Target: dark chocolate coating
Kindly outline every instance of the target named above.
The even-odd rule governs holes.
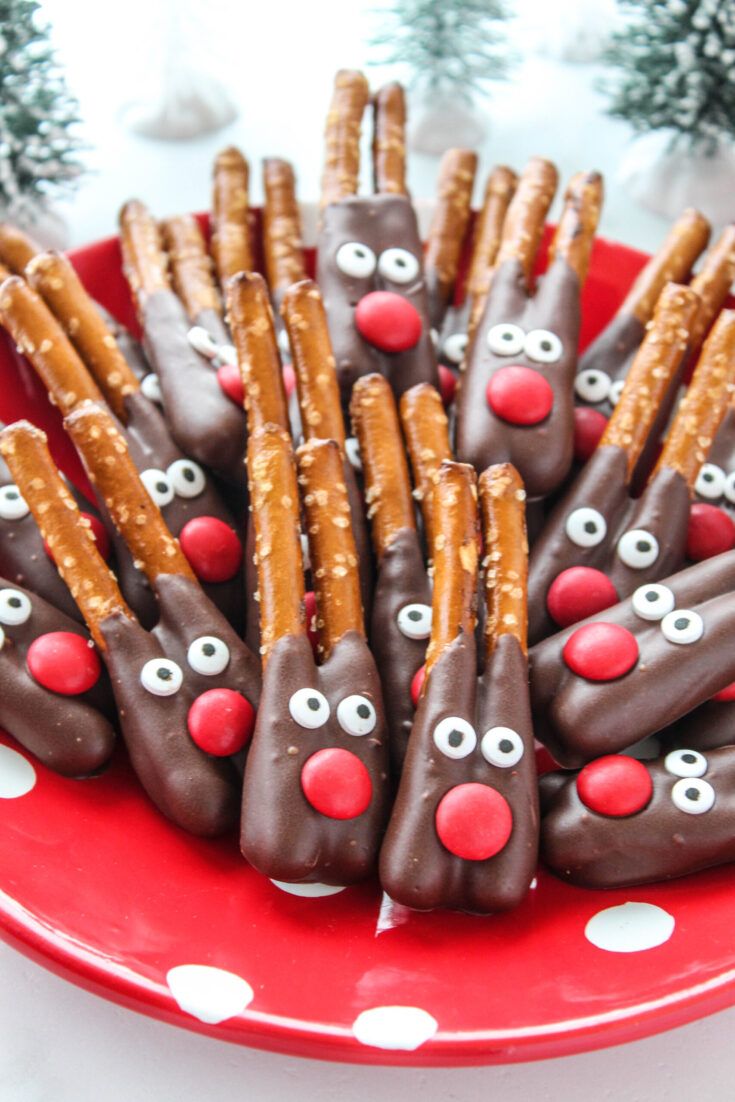
[[[428,304],[423,267],[423,255],[415,213],[409,199],[404,196],[383,194],[366,198],[350,197],[324,208],[318,242],[317,277],[324,303],[343,404],[347,408],[353,386],[357,379],[376,371],[388,379],[397,397],[419,382],[427,382],[438,388],[438,373],[428,314]],[[354,322],[355,308],[364,296],[376,290],[392,291],[409,300],[419,312],[423,325],[418,343],[409,351],[389,354],[380,351],[361,336]],[[347,242],[358,242],[370,247],[378,260],[381,253],[390,248],[403,248],[417,258],[420,268],[416,281],[411,285],[389,282],[377,272],[366,278],[349,277],[338,269],[335,258],[340,247]]]
[[[228,345],[232,344],[232,339],[227,327],[221,315],[216,311],[212,309],[205,309],[200,311],[190,326],[199,326],[205,329],[213,340],[219,345]]]
[[[481,678],[477,679],[475,638],[461,634],[438,658],[430,674],[426,692],[420,701],[410,738],[400,786],[380,856],[380,878],[384,889],[394,901],[419,910],[447,907],[478,913],[497,912],[515,907],[526,894],[536,868],[539,823],[533,734],[527,688],[528,677],[526,660],[515,637],[501,636]],[[463,783],[480,783],[496,789],[509,803],[514,821],[511,835],[503,850],[485,861],[461,859],[443,846],[435,829],[435,813],[441,798],[451,789]],[[524,745],[524,753],[517,765],[506,769],[489,764],[480,751],[481,736],[492,726],[507,726],[519,733]],[[471,723],[477,735],[477,747],[467,756],[458,760],[445,756],[434,743],[433,731],[443,717],[457,716]]]
[[[461,364],[455,358],[449,355],[445,343],[453,336],[462,335],[467,336],[469,328],[471,304],[468,298],[459,306],[450,306],[443,319],[440,334],[438,349],[438,355],[439,361],[453,369],[457,370]]]
[[[0,587],[21,590],[31,603],[32,611],[27,621],[19,625],[2,624],[4,643],[0,648],[0,725],[41,762],[49,768],[65,776],[80,777],[94,773],[104,766],[111,756],[115,742],[115,732],[110,720],[114,713],[109,681],[103,669],[97,683],[86,693],[70,696],[58,694],[43,687],[31,676],[25,661],[29,647],[40,636],[54,632],[68,632],[89,640],[89,636],[83,627],[37,595],[1,577]]]
[[[633,610],[632,597],[535,645],[530,652],[531,696],[537,737],[546,744],[561,766],[575,768],[602,754],[616,753],[678,720],[735,680],[735,550],[700,563],[660,581],[674,593],[676,610],[696,610],[704,621],[704,635],[689,646],[667,641],[658,622],[641,619]],[[568,638],[585,623],[602,622],[622,625],[635,636],[640,651],[637,663],[627,674],[612,681],[595,682],[574,674],[561,656]]]
[[[645,335],[646,327],[633,314],[617,313],[608,325],[588,347],[579,360],[577,374],[593,370],[608,377],[610,384],[626,378],[631,365]],[[609,418],[614,407],[607,396],[602,402],[593,403],[582,400],[575,390],[575,404],[597,410]]]
[[[274,645],[264,673],[262,699],[245,773],[240,844],[245,857],[255,868],[272,879],[290,882],[318,882],[343,885],[362,880],[374,870],[388,809],[387,740],[379,677],[363,636],[350,631],[336,643],[326,661],[317,668],[307,636],[285,636]],[[366,811],[353,819],[339,820],[323,816],[312,807],[302,792],[301,775],[305,762],[314,752],[331,747],[346,749],[356,755],[367,768],[372,784],[372,799]],[[359,737],[346,734],[336,720],[337,705],[347,696],[357,693],[371,700],[377,713],[377,725],[371,734]],[[330,717],[324,726],[310,731],[294,721],[288,707],[291,694],[302,688],[318,689],[330,703]]]
[[[658,734],[662,747],[669,749],[690,747],[701,752],[729,745],[735,745],[735,702],[709,700]]]
[[[580,318],[578,277],[563,259],[556,260],[541,280],[536,294],[529,297],[522,267],[516,259],[504,261],[495,273],[484,310],[469,351],[456,402],[456,452],[459,461],[470,463],[480,473],[493,463],[510,462],[518,469],[530,498],[547,496],[562,483],[571,467],[573,455],[573,389],[576,372]],[[551,412],[541,423],[527,426],[512,424],[498,417],[490,408],[486,394],[488,383],[496,371],[510,366],[522,366],[538,372],[551,386],[554,396]],[[560,359],[552,364],[536,363],[522,350],[518,355],[500,356],[489,350],[487,339],[490,328],[501,323],[511,323],[519,326],[526,334],[537,329],[549,330],[558,336],[563,347]]]
[[[708,458],[708,463],[719,467],[725,477],[735,474],[735,406],[731,404],[715,436]],[[735,519],[735,502],[723,494],[716,498],[703,496],[697,492],[695,487],[695,499],[699,502],[705,502],[719,507],[727,512]]]
[[[675,878],[735,860],[735,747],[727,747],[707,753],[707,769],[702,778],[715,790],[715,803],[706,813],[691,814],[677,808],[671,797],[672,788],[679,778],[666,770],[663,758],[645,763],[653,781],[653,796],[643,811],[626,817],[610,817],[599,814],[586,807],[577,793],[576,774],[567,777],[563,783],[542,778],[541,788],[550,783],[556,790],[549,797],[541,822],[541,857],[552,871],[566,881],[589,888],[625,887]]]

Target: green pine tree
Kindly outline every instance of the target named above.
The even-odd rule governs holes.
[[[731,0],[620,0],[622,7],[633,13],[629,26],[615,34],[606,61],[620,71],[606,86],[611,95],[609,115],[629,121],[638,132],[668,129],[672,131],[672,146],[685,145],[711,156],[723,142],[732,142],[735,135],[735,3]]]

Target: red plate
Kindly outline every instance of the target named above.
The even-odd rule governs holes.
[[[510,915],[485,919],[450,913],[413,914],[385,903],[374,883],[315,899],[289,895],[244,865],[234,837],[214,843],[191,839],[157,814],[141,793],[122,753],[103,777],[83,782],[64,781],[34,762],[35,786],[27,763],[4,738],[0,742],[0,932],[20,950],[83,987],[161,1019],[231,1041],[294,1054],[358,1062],[431,1065],[510,1062],[564,1055],[635,1039],[688,1021],[735,1003],[735,885],[727,868],[657,887],[599,893],[569,887],[542,872],[524,904]],[[607,321],[645,257],[627,248],[598,241],[585,294],[585,342]],[[19,377],[14,355],[0,348],[0,418],[28,415],[49,431],[57,456],[74,476],[80,471],[60,431],[58,418],[29,371]],[[118,244],[112,239],[75,252],[72,258],[89,289],[124,321],[132,322],[131,303],[121,276]]]

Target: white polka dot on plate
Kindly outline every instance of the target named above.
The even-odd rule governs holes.
[[[654,948],[666,942],[674,933],[675,919],[667,911],[653,904],[637,902],[629,902],[622,905],[607,908],[599,912],[590,919],[585,928],[585,936],[595,947],[609,952],[630,953]]]
[[[345,890],[345,886],[331,885],[319,883],[296,883],[284,882],[277,880],[271,880],[272,884],[284,892],[295,896],[307,898],[318,898],[331,896],[339,893]]]
[[[7,799],[17,798],[25,795],[33,789],[36,783],[36,773],[34,767],[24,756],[7,746],[0,745],[0,798]]]
[[[169,988],[180,1009],[206,1023],[216,1024],[239,1014],[250,1004],[254,996],[253,988],[243,978],[229,971],[210,966],[189,964],[177,966],[169,970],[166,977]]]
[[[363,1045],[389,1050],[415,1051],[434,1035],[438,1027],[437,1021],[425,1010],[412,1006],[379,1006],[364,1011],[356,1018],[352,1026],[352,1031],[357,1040]]]

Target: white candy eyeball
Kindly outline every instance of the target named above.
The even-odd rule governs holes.
[[[623,563],[633,569],[644,569],[649,567],[657,560],[659,553],[659,545],[657,539],[650,533],[642,529],[634,529],[625,533],[620,539],[617,546],[617,554]]]
[[[724,494],[728,501],[735,505],[735,470],[729,473],[726,477],[724,487]]]
[[[166,472],[154,468],[150,468],[142,472],[140,476],[142,482],[153,501],[162,509],[174,500],[174,489]]]
[[[530,331],[525,339],[524,347],[527,357],[536,362],[547,364],[558,362],[563,353],[563,344],[557,335],[547,330],[539,329]]]
[[[715,501],[724,495],[726,475],[723,469],[713,463],[705,463],[700,470],[694,488],[695,492],[702,497]]]
[[[394,247],[381,252],[378,262],[378,272],[385,279],[393,283],[405,284],[413,282],[419,274],[420,266],[417,258],[406,249]]]
[[[17,520],[26,516],[31,510],[15,484],[8,484],[0,488],[0,519],[9,520]]]
[[[677,749],[667,754],[664,760],[664,766],[667,771],[675,776],[684,778],[699,777],[704,775],[708,767],[707,758],[697,751],[688,749]]]
[[[303,571],[309,571],[311,567],[310,547],[308,537],[305,533],[300,533],[300,541],[302,557]]]
[[[436,746],[445,756],[454,759],[461,759],[469,755],[475,749],[477,742],[477,737],[473,727],[464,719],[457,717],[447,717],[440,721],[434,730],[433,739]]]
[[[363,696],[355,694],[342,699],[337,707],[337,720],[344,731],[348,734],[354,736],[363,736],[372,732],[376,726],[377,718],[374,706],[370,700]]]
[[[697,612],[689,610],[681,610],[677,609],[665,615],[661,622],[661,630],[665,638],[670,642],[684,645],[693,643],[699,640],[704,632],[704,624],[702,618]]]
[[[397,617],[397,624],[400,632],[409,639],[418,640],[426,639],[430,636],[432,623],[432,609],[430,605],[419,603],[413,603],[403,606],[399,611]]]
[[[369,278],[375,271],[377,263],[375,253],[367,245],[357,242],[350,242],[342,245],[337,251],[335,261],[338,268],[342,273],[353,278]]]
[[[575,381],[575,392],[580,399],[586,402],[594,404],[601,402],[608,398],[611,387],[611,381],[607,373],[597,369],[587,369],[577,374]]]
[[[510,728],[502,726],[491,727],[483,736],[480,748],[484,758],[492,765],[502,768],[508,768],[516,765],[522,759],[524,752],[523,741],[518,733]]]
[[[141,382],[141,391],[145,398],[159,405],[162,405],[162,396],[159,377],[156,373],[151,372],[144,377]]]
[[[358,441],[356,437],[348,437],[345,441],[345,452],[350,463],[354,470],[358,471],[362,471],[362,463],[360,450]]]
[[[2,588],[0,592],[0,623],[9,626],[16,626],[25,623],[30,617],[32,610],[32,604],[26,594],[18,590],[10,588]]]
[[[214,676],[223,672],[229,663],[230,653],[228,646],[216,636],[202,636],[193,641],[190,645],[187,652],[187,660],[190,667],[197,673],[207,676]]]
[[[443,354],[451,363],[457,366],[461,363],[464,357],[469,338],[467,333],[455,333],[448,337],[444,343],[443,348]]]
[[[212,360],[216,358],[218,354],[218,345],[206,329],[200,326],[195,326],[190,328],[187,335],[190,345],[199,353],[206,358]]]
[[[632,606],[635,613],[642,619],[649,621],[657,621],[662,619],[675,608],[675,597],[671,590],[661,584],[651,583],[637,588],[632,597]]]
[[[145,663],[141,671],[140,678],[143,687],[153,695],[164,697],[173,695],[179,691],[183,681],[182,669],[175,662],[162,657],[163,658],[152,659]]]
[[[204,471],[197,463],[189,459],[179,459],[170,464],[166,472],[176,495],[185,498],[194,498],[203,492],[207,483]]]
[[[317,690],[309,688],[303,688],[296,691],[289,700],[289,711],[293,719],[301,726],[308,729],[315,729],[321,727],[328,721],[330,714],[329,704],[323,694]]]
[[[278,332],[277,341],[280,352],[284,355],[290,357],[291,351],[288,333],[285,329],[282,329]]]
[[[2,651],[5,641],[5,634],[1,626],[0,629],[0,651]]]
[[[487,334],[487,343],[490,350],[497,355],[504,356],[517,355],[523,351],[526,335],[523,329],[513,323],[500,323],[491,327]]]
[[[715,793],[711,784],[707,781],[697,777],[686,777],[676,781],[671,790],[671,800],[677,808],[685,813],[697,815],[705,813],[711,809],[715,802]]]
[[[620,399],[625,383],[625,379],[620,379],[615,381],[611,384],[608,396],[608,399],[612,406],[616,406]]]
[[[566,535],[575,544],[580,547],[595,547],[604,540],[607,533],[607,527],[605,519],[598,511],[591,507],[578,507],[567,518],[565,526]]]

